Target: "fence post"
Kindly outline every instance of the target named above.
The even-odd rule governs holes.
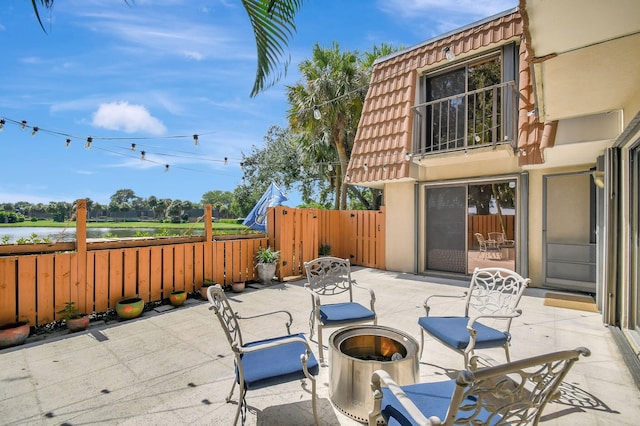
[[[88,303],[86,299],[87,291],[87,226],[86,219],[87,215],[86,204],[86,199],[79,199],[76,203],[76,242],[77,264],[77,277],[76,290],[77,304],[76,308],[83,312],[88,312],[87,307]],[[83,297],[81,302],[80,293]],[[93,311],[93,305],[90,310]],[[73,298],[74,295],[69,296]]]
[[[204,279],[213,279],[214,277],[213,273],[214,257],[213,251],[214,251],[213,239],[212,234],[212,204],[205,204],[204,219],[204,233],[205,237],[204,246]]]

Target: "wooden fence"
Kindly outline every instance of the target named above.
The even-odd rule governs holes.
[[[502,226],[500,222],[500,216],[496,215],[468,215],[468,247],[471,248],[478,249],[478,242],[474,234],[477,233],[481,233],[486,239],[489,232],[503,232]],[[503,215],[502,220],[504,225],[505,239],[514,240],[515,230],[515,216],[511,215]]]
[[[384,269],[384,211],[325,211],[279,207],[268,210],[268,235],[249,236],[232,239],[212,236],[211,205],[206,206],[204,215],[205,235],[201,237],[166,237],[88,242],[86,238],[86,202],[79,199],[76,214],[76,243],[14,245],[0,245],[0,324],[28,319],[32,325],[45,324],[61,318],[55,313],[63,308],[66,301],[74,301],[81,312],[104,312],[113,308],[120,299],[138,296],[149,302],[159,301],[168,297],[170,292],[178,290],[197,291],[205,277],[223,285],[256,280],[255,255],[259,247],[271,246],[282,252],[277,273],[279,279],[304,275],[304,262],[317,257],[319,244],[332,244],[332,255],[351,259],[352,264]]]

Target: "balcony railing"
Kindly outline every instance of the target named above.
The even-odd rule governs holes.
[[[506,143],[516,147],[518,94],[514,80],[457,95],[420,104],[413,107],[415,128],[412,155],[422,155],[469,149]]]

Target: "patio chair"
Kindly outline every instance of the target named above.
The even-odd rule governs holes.
[[[292,323],[292,317],[290,313],[282,310],[264,313],[248,317],[241,317],[234,312],[220,285],[208,286],[207,295],[209,303],[209,309],[214,311],[224,331],[235,357],[235,378],[226,402],[230,402],[237,383],[239,386],[238,406],[233,424],[236,424],[241,413],[243,425],[246,417],[246,391],[308,378],[312,385],[311,390],[312,406],[315,423],[319,424],[316,405],[316,376],[319,371],[319,365],[311,350],[307,341],[302,334],[290,334],[290,327]],[[263,317],[272,314],[284,314],[289,318],[285,324],[287,331],[286,335],[247,343],[243,341],[239,320]]]
[[[529,278],[524,278],[515,272],[504,268],[475,268],[471,280],[469,289],[461,296],[446,295],[433,295],[426,298],[424,305],[426,316],[419,318],[418,322],[421,328],[421,344],[420,357],[422,357],[425,333],[430,335],[441,343],[463,355],[465,368],[468,366],[469,358],[476,349],[503,347],[505,351],[507,361],[509,361],[510,328],[512,319],[520,315],[522,311],[517,306],[525,289],[530,282]],[[451,297],[465,299],[464,316],[429,316],[431,308],[430,303],[434,298]],[[497,324],[487,325],[487,321]]]
[[[504,364],[479,368],[476,355],[472,359],[472,369],[458,372],[456,379],[403,386],[398,386],[391,376],[385,370],[377,370],[372,373],[371,385],[374,396],[373,406],[369,416],[369,426],[384,421],[388,425],[477,425],[481,424],[498,425],[536,425],[539,421],[546,404],[560,396],[559,386],[580,355],[589,356],[590,352],[587,348],[581,347],[576,349],[545,354]]]
[[[516,241],[506,239],[505,234],[506,233],[500,232],[489,232],[488,235],[488,239],[494,241],[496,246],[500,249],[500,248],[505,247],[510,247],[514,245]]]
[[[377,325],[377,317],[375,311],[375,295],[372,289],[359,285],[351,278],[349,260],[335,257],[325,256],[304,263],[308,280],[303,287],[311,294],[312,306],[309,322],[311,339],[314,334],[314,325],[317,325],[320,363],[324,364],[322,332],[324,327],[340,327],[351,324],[370,322]],[[353,300],[353,288],[368,292],[369,308]]]
[[[475,236],[478,242],[480,253],[483,258],[487,258],[487,255],[490,255],[491,257],[501,259],[501,253],[500,249],[497,245],[495,240],[487,239],[480,233],[474,233]]]

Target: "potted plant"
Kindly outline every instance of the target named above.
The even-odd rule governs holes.
[[[257,262],[256,267],[259,277],[263,284],[269,284],[274,276],[276,268],[279,258],[280,252],[275,250],[270,247],[260,247],[256,255],[256,260]]]
[[[141,315],[144,309],[144,300],[139,297],[131,297],[119,301],[116,305],[116,312],[118,316],[122,319],[132,319],[137,317]]]
[[[239,281],[241,282],[236,282],[232,283],[231,288],[232,286],[232,291],[235,293],[239,293],[244,291],[245,287],[245,282],[243,281]]]
[[[68,301],[65,304],[65,308],[57,312],[58,314],[62,315],[66,325],[70,332],[75,332],[85,330],[89,325],[90,320],[89,316],[81,314],[81,312],[74,306],[76,302]]]
[[[324,245],[320,245],[318,250],[319,256],[330,256],[331,254],[331,250],[332,246],[329,244],[322,244]]]
[[[20,321],[17,322],[0,325],[0,349],[9,347],[19,345],[25,342],[30,333],[29,321]]]
[[[201,285],[200,290],[201,297],[206,300],[207,300],[207,290],[209,286],[212,286],[216,284],[213,280],[209,279],[204,279]]]
[[[179,291],[174,291],[170,293],[169,298],[170,303],[174,306],[180,306],[184,304],[187,298],[187,292],[183,290]]]

